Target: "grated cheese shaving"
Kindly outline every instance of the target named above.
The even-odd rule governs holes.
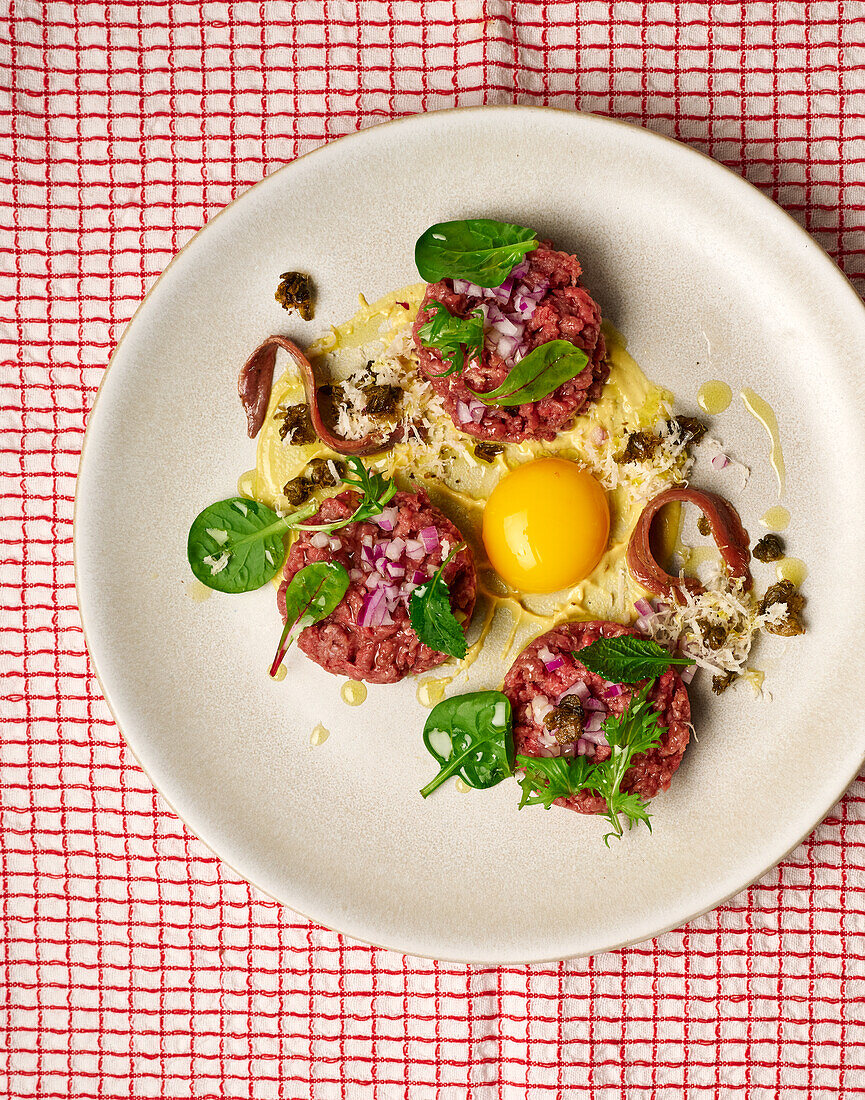
[[[641,621],[652,638],[668,648],[678,648],[703,668],[715,675],[723,675],[728,672],[743,676],[756,635],[767,623],[772,624],[784,618],[787,609],[781,604],[774,604],[764,613],[760,613],[758,600],[751,591],[746,591],[741,580],[731,580],[721,566],[716,564],[713,573],[705,582],[706,590],[698,595],[684,590],[684,603],[655,601],[655,612]],[[712,627],[720,627],[725,634],[724,644],[717,649],[708,644],[707,637]]]

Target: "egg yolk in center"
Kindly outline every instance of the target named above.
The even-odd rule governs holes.
[[[502,579],[513,588],[531,593],[548,593],[572,586],[587,577],[597,565],[607,545],[610,526],[609,508],[603,488],[589,472],[570,461],[557,458],[546,458],[532,461],[515,469],[504,477],[492,492],[484,509],[482,537],[491,564]]]

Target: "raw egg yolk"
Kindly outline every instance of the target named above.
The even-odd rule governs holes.
[[[491,564],[502,579],[514,589],[536,593],[552,592],[572,586],[589,575],[598,563],[607,545],[610,525],[609,507],[603,488],[592,475],[572,462],[557,458],[546,458],[529,462],[506,475],[493,490],[484,509],[482,537]]]

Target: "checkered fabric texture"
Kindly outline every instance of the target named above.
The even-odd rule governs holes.
[[[71,554],[74,481],[86,419],[109,356],[138,302],[178,249],[227,202],[292,158],[342,134],[400,115],[468,104],[520,102],[611,114],[681,139],[743,174],[794,215],[865,291],[865,3],[509,3],[504,0],[224,3],[0,0],[0,164],[2,399],[0,403],[0,532],[2,727],[0,894],[0,1093],[4,1097],[460,1098],[585,1097],[589,1099],[859,1097],[865,1093],[864,786],[861,779],[810,838],[778,868],[722,908],[651,943],[589,959],[542,966],[466,967],[403,957],[349,941],[265,899],[216,860],[166,807],[125,749],[92,674],[76,609]]]

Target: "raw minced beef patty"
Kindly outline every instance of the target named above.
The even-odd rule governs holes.
[[[568,622],[534,640],[518,657],[506,676],[503,689],[510,699],[514,713],[514,741],[516,753],[529,756],[556,756],[562,751],[543,723],[543,717],[569,688],[582,680],[592,697],[604,703],[612,715],[622,714],[632,695],[644,685],[621,685],[621,694],[609,698],[611,684],[587,669],[572,653],[589,645],[601,637],[610,638],[625,635],[643,636],[634,628],[611,622]],[[651,798],[667,788],[681,761],[689,740],[690,706],[687,690],[678,673],[670,668],[653,683],[648,696],[660,713],[659,724],[667,728],[658,745],[646,753],[636,756],[622,783],[622,790],[635,792],[642,798]],[[557,799],[556,803],[584,813],[605,812],[605,801],[590,791],[584,791],[569,799]],[[593,759],[599,762],[609,758],[611,752],[602,735],[597,739],[603,742],[594,746]],[[546,664],[555,664],[560,657],[565,663],[553,671],[547,669]]]
[[[438,378],[448,367],[436,350],[423,348],[417,331],[432,315],[428,304],[439,300],[453,316],[468,317],[483,299],[464,293],[456,293],[451,278],[429,285],[414,325],[414,335],[421,370],[443,401],[444,407],[460,430],[483,440],[518,442],[524,439],[553,440],[558,432],[571,422],[574,416],[599,397],[609,374],[599,308],[579,282],[582,267],[575,256],[554,250],[547,241],[527,256],[528,270],[517,282],[533,289],[546,283],[550,285],[525,324],[526,355],[537,346],[555,339],[565,339],[588,353],[589,361],[583,372],[540,400],[511,408],[486,406],[477,423],[459,416],[458,405],[476,401],[468,389],[486,393],[503,383],[512,366],[486,343],[479,365],[475,359],[462,373]]]
[[[410,624],[408,605],[411,590],[431,577],[453,548],[464,541],[458,529],[432,504],[421,489],[415,494],[398,491],[385,512],[394,529],[386,531],[374,521],[353,523],[334,532],[327,540],[303,532],[292,546],[284,567],[284,578],[278,593],[278,606],[284,621],[286,585],[300,569],[314,562],[337,561],[349,571],[351,582],[343,600],[330,615],[300,632],[297,645],[328,672],[373,683],[395,683],[410,673],[422,673],[446,661],[446,656],[422,644]],[[398,557],[386,560],[407,572],[399,581],[400,593],[396,607],[385,617],[393,621],[372,627],[359,625],[360,612],[370,591],[369,578],[376,571],[370,561],[378,545],[398,544],[399,539],[407,545]],[[465,548],[449,562],[442,575],[450,590],[451,605],[457,617],[469,621],[475,604],[476,580],[471,550]],[[323,524],[352,515],[360,501],[357,493],[346,491],[324,501],[309,524]],[[434,527],[439,537],[436,548],[419,556],[420,532]],[[408,556],[410,550],[418,560]]]

